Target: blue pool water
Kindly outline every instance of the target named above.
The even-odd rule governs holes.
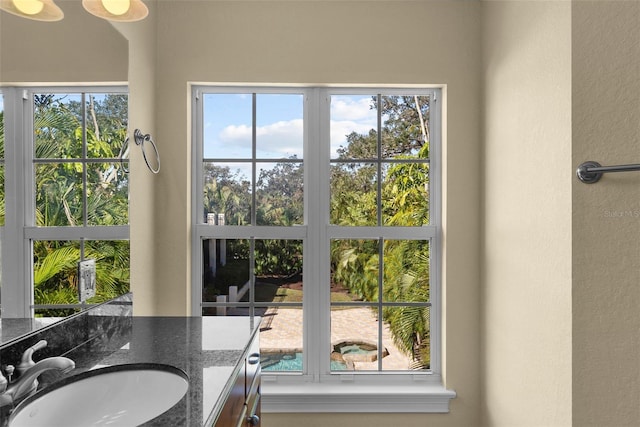
[[[303,363],[302,353],[263,353],[261,356],[261,366],[263,371],[302,371]],[[346,370],[346,365],[340,362],[331,360],[331,370]]]

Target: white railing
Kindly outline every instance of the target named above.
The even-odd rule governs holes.
[[[216,297],[216,302],[221,303],[231,302],[232,303],[238,302],[246,293],[249,289],[250,285],[250,279],[238,290],[238,286],[229,286],[229,295],[220,295]],[[216,314],[219,316],[226,316],[227,307],[221,306],[216,307]]]

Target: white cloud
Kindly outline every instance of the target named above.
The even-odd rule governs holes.
[[[376,119],[376,110],[371,109],[371,97],[354,98],[345,96],[336,96],[332,98],[331,105],[331,116],[333,120],[340,121],[346,120],[349,121],[359,121],[357,122],[367,121],[375,123]]]
[[[331,132],[330,136],[331,140],[331,154],[332,158],[337,157],[337,149],[347,144],[345,137],[353,132],[360,134],[368,134],[370,130],[376,127],[375,123],[366,122],[362,123],[351,121],[337,121],[331,120]]]
[[[230,142],[251,139],[251,127],[244,125],[238,125],[240,126],[233,125],[229,125],[224,128],[220,133],[220,140],[224,142]]]
[[[339,95],[332,97],[331,104],[331,154],[332,158],[336,157],[337,149],[342,146],[346,146],[346,136],[354,132],[361,134],[366,134],[372,129],[377,128],[377,110],[371,108],[371,96],[361,96]]]
[[[331,107],[331,122],[330,126],[331,154],[334,159],[337,155],[337,149],[346,145],[346,136],[354,132],[366,135],[371,129],[376,129],[377,115],[376,110],[371,109],[371,97],[336,96],[332,98]],[[287,121],[281,121],[258,127],[256,131],[258,156],[262,158],[287,158],[295,154],[302,159],[303,119],[295,119]],[[243,158],[250,157],[251,150],[252,130],[249,125],[229,125],[220,131],[217,137],[216,147],[224,147],[224,153],[216,153],[216,157]]]
[[[288,121],[281,121],[265,126],[257,128],[257,149],[262,152],[269,153],[274,153],[268,157],[289,157],[296,154],[299,158],[303,157],[303,119],[296,119]]]
[[[301,119],[287,121],[281,121],[257,128],[256,133],[258,157],[273,158],[286,158],[296,154],[301,159],[303,155],[303,123]],[[252,130],[250,126],[242,125],[237,126],[231,125],[224,128],[219,135],[220,146],[225,147],[225,151],[232,152],[234,146],[243,151],[250,150],[252,137]]]

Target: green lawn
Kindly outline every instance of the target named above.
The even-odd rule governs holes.
[[[293,289],[279,284],[258,282],[256,284],[256,300],[261,302],[270,301],[281,303],[302,303],[303,299],[303,291],[300,289]],[[331,297],[331,302],[350,302],[354,300],[347,294],[343,292],[332,292]],[[248,293],[243,297],[243,301],[248,301]]]

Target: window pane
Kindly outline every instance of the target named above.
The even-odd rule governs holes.
[[[369,159],[378,158],[377,139],[378,120],[375,95],[331,95],[330,133],[331,159]]]
[[[122,169],[120,164],[108,163],[89,163],[87,166],[87,199],[88,207],[87,212],[89,225],[123,225],[128,224],[128,174]]]
[[[375,164],[367,163],[340,163],[331,165],[330,187],[331,195],[330,220],[332,224],[346,226],[375,226],[378,222],[377,177],[377,168]]]
[[[302,253],[303,243],[299,240],[255,240],[255,302],[273,302],[302,303],[303,295],[302,270]]]
[[[383,311],[385,332],[387,329],[393,341],[384,343],[389,350],[389,356],[382,359],[382,369],[387,371],[392,370],[426,370],[430,368],[430,308],[425,306],[403,306],[401,307],[385,307]]]
[[[331,268],[330,301],[341,303],[359,301],[376,301],[378,289],[378,269],[377,264],[378,240],[331,240]]]
[[[121,148],[127,136],[128,116],[128,96],[125,94],[112,94],[99,93],[95,94],[87,94],[85,97],[86,106],[87,140],[87,157],[92,158],[117,158]]]
[[[203,114],[204,158],[232,159],[239,158],[252,159],[252,141],[253,117],[252,108],[253,98],[251,94],[205,94],[203,102]]]
[[[82,168],[82,163],[63,163],[59,164],[40,164],[35,166],[36,182],[36,221],[38,226],[77,226],[83,224]]]
[[[321,378],[328,369],[335,374],[348,369],[372,373],[383,371],[408,372],[430,369],[430,238],[431,229],[421,227],[430,224],[430,196],[431,184],[429,151],[430,127],[430,96],[384,95],[373,89],[363,95],[332,95],[339,90],[315,90],[304,95],[274,93],[272,88],[263,93],[203,95],[202,112],[203,222],[212,226],[203,229],[203,305],[203,315],[261,315],[261,367],[266,371],[307,373],[305,369],[318,366],[319,358],[332,363],[308,374]],[[321,266],[309,258],[305,278],[319,289],[309,288],[307,298],[329,291],[329,303],[313,318],[303,319],[302,245],[330,253],[330,261]],[[329,184],[328,224],[339,226],[326,228],[321,214],[306,219],[320,223],[304,223],[304,189]],[[328,158],[307,163],[302,159],[304,143],[322,143],[322,135],[328,135]],[[331,340],[320,344],[322,356],[303,352],[303,334],[331,327],[318,337],[306,337],[309,343],[319,338]],[[330,116],[308,116],[317,110],[304,111],[306,95],[313,105],[329,96]],[[212,239],[216,234],[228,236],[237,228],[223,226],[243,225],[240,236],[260,235],[260,239]],[[415,227],[415,235],[404,229],[390,240],[381,238],[392,233],[388,227]],[[293,226],[309,227],[304,237],[288,240],[284,236],[299,236]],[[318,183],[304,182],[304,171]],[[316,199],[310,206],[322,208]],[[246,229],[256,225],[255,234]],[[398,240],[403,236],[419,240]]]
[[[429,224],[429,163],[383,163],[382,199],[382,224],[388,226],[420,226]]]
[[[244,295],[249,293],[250,272],[250,241],[245,239],[203,239],[203,264],[204,268],[203,289],[203,302],[238,302]],[[203,315],[214,315],[219,311],[215,307],[203,309]],[[236,295],[236,301],[230,301],[229,295]]]
[[[205,162],[203,166],[204,201],[204,221],[211,224],[209,213],[217,218],[217,214],[224,214],[224,225],[251,225],[251,208],[252,188],[251,184],[252,168],[252,163],[215,163]],[[215,220],[213,224],[219,224]]]
[[[333,307],[331,311],[331,370],[356,370],[360,371],[373,370],[378,370],[378,356],[379,334],[376,310],[374,307],[362,306],[358,307]],[[388,352],[383,350],[383,357]]]
[[[381,158],[385,159],[409,156],[415,156],[428,157],[429,126],[429,96],[381,96],[382,108],[381,126],[382,132],[381,142],[382,148]]]
[[[429,302],[430,279],[429,258],[429,242],[420,240],[386,240],[384,244],[383,302]]]
[[[97,289],[96,296],[88,300],[89,303],[97,303],[106,301],[126,293],[130,292],[130,242],[127,240],[89,240],[84,242],[84,259],[96,259],[96,281]]]
[[[244,239],[204,239],[203,244],[203,257],[204,275],[203,302],[272,302],[301,303],[303,294],[302,275],[302,240],[256,240],[252,241]],[[251,260],[254,260],[254,268],[250,270]],[[251,287],[254,286],[253,301]]]
[[[428,307],[383,307],[384,319],[382,325],[378,322],[379,314],[378,307],[361,305],[352,307],[331,307],[331,371],[345,370],[368,371],[404,371],[418,369],[428,369],[429,357]]]
[[[331,240],[331,299],[335,302],[339,301],[360,300],[374,302],[378,301],[379,265],[379,245],[378,240],[350,240],[346,239],[340,240]]]
[[[331,265],[332,341],[333,351],[331,360],[345,362],[347,369],[364,370],[394,370],[427,369],[429,361],[429,241],[413,240],[384,240],[383,254],[382,301],[379,300],[379,240],[369,239],[333,239],[331,243]],[[357,300],[372,303],[413,303],[411,306],[382,306],[383,319],[382,330],[378,329],[378,306],[358,305]],[[379,366],[377,360],[383,360]],[[382,337],[378,339],[381,331]]]
[[[299,94],[256,94],[256,158],[260,159],[279,158],[303,158],[303,96]]]
[[[74,304],[79,303],[77,287],[77,263],[80,259],[80,241],[33,241],[33,249],[34,301],[36,305],[41,304]]]
[[[85,167],[82,162],[87,158],[117,158],[126,136],[127,114],[127,95],[113,94],[68,94],[34,94],[34,115],[36,159],[77,158],[79,163],[39,163],[35,165],[36,185],[36,222],[40,226],[128,225],[128,177],[125,172],[127,165],[110,163],[87,163]],[[83,167],[87,174],[87,193],[83,187]]]
[[[34,299],[36,305],[53,304],[79,304],[78,293],[78,279],[77,275],[78,263],[81,259],[81,246],[84,253],[84,259],[96,259],[96,296],[86,301],[90,303],[100,303],[129,292],[130,276],[130,250],[128,241],[43,241],[35,240],[33,244],[33,251]],[[45,317],[61,315],[60,310],[52,310],[42,309],[38,312]],[[64,309],[70,313],[75,310]]]
[[[255,315],[261,317],[260,330],[260,352],[262,369],[269,371],[284,371],[291,372],[303,370],[303,311],[301,305],[297,307],[289,307],[275,306],[255,308]],[[204,307],[203,316],[248,316],[251,309],[247,306],[223,307]]]
[[[261,365],[263,370],[272,371],[303,371],[303,311],[301,306],[293,308],[273,306],[269,308],[262,316],[260,327],[260,341]]]
[[[82,117],[82,98],[80,94],[34,94],[34,125],[36,158],[56,158],[60,159],[79,158],[83,156],[82,146],[83,142]]]
[[[304,219],[303,206],[304,201],[303,192],[303,168],[302,163],[282,162],[278,163],[259,163],[258,168],[258,176],[256,186],[256,225],[289,226],[303,224]]]

